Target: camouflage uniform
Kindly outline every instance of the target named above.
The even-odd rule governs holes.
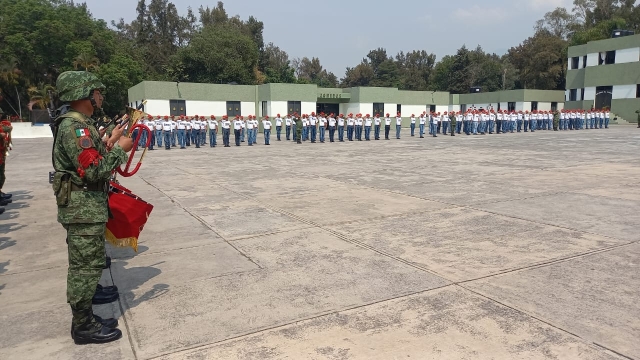
[[[553,129],[554,131],[558,131],[559,122],[560,116],[560,112],[556,110],[553,114]]]
[[[296,126],[296,142],[299,144],[301,144],[302,130],[303,126],[302,122],[300,118],[296,116],[294,116],[293,121],[295,122]]]
[[[127,153],[117,145],[108,153],[92,119],[73,109],[56,119],[57,128],[52,153],[52,162],[56,172],[53,186],[58,206],[58,220],[67,231],[68,255],[67,299],[72,311],[72,331],[97,332],[103,326],[94,319],[92,311],[92,299],[105,265],[105,229],[108,218],[108,210],[107,185],[113,170],[127,160]],[[86,99],[94,89],[105,88],[93,74],[82,72],[64,72],[56,80],[61,102]]]
[[[455,113],[451,112],[451,113],[449,116],[451,127],[451,136],[455,136],[455,130],[457,125],[457,121]]]

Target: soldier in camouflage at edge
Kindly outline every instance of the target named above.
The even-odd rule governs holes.
[[[94,316],[92,309],[92,300],[105,265],[105,229],[108,218],[108,182],[114,169],[127,160],[127,152],[131,150],[133,143],[130,138],[122,137],[124,129],[121,125],[114,128],[111,137],[104,144],[90,115],[102,107],[104,86],[93,73],[79,71],[67,71],[59,76],[56,83],[60,100],[70,103],[71,110],[55,120],[52,160],[55,171],[53,187],[58,207],[58,220],[67,231],[68,256],[67,299],[72,311],[72,321],[71,334],[76,344],[95,343],[104,343],[119,339],[122,335],[115,319],[104,319]]]
[[[8,119],[3,121],[4,113],[0,108],[0,214],[4,213],[5,209],[2,207],[7,205],[12,202],[12,194],[7,194],[2,191],[6,178],[5,174],[6,158],[8,149],[9,150],[11,142],[11,132],[13,128],[11,123]]]

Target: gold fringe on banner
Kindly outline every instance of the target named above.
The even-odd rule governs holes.
[[[135,237],[131,237],[119,239],[114,236],[112,232],[107,229],[106,228],[105,235],[107,241],[111,244],[116,247],[131,247],[137,254],[138,248],[138,246],[137,241],[139,240]]]

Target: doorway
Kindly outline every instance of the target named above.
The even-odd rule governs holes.
[[[339,114],[339,104],[323,103],[318,103],[316,106],[316,114],[319,114],[324,113],[325,115],[334,114]]]
[[[169,100],[170,104],[170,116],[177,116],[186,115],[186,104],[185,100]]]
[[[227,116],[230,118],[235,118],[235,116],[241,116],[241,106],[240,101],[228,101],[226,102],[227,110]]]
[[[290,115],[294,115],[292,114],[296,113],[301,116],[302,115],[301,110],[301,102],[299,101],[288,101],[287,104],[288,114]]]
[[[606,107],[610,109],[612,100],[612,86],[600,86],[596,88],[595,103],[595,109],[603,109]]]

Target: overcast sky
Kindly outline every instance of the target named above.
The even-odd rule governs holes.
[[[264,43],[272,42],[288,53],[290,57],[318,57],[325,68],[335,73],[339,78],[343,77],[347,66],[356,66],[371,48],[384,47],[393,57],[398,51],[424,50],[435,53],[438,59],[445,55],[454,53],[463,44],[471,48],[481,45],[485,51],[503,54],[511,47],[517,45],[533,34],[534,23],[547,12],[559,6],[571,7],[572,0],[451,0],[447,1],[423,0],[396,0],[386,1],[340,0],[295,1],[291,0],[231,0],[223,2],[229,16],[238,15],[244,20],[253,15],[264,23]],[[122,17],[128,22],[135,18],[136,0],[85,0],[94,17],[104,19],[109,23]],[[182,16],[190,5],[196,14],[200,5],[215,7],[217,0],[169,0],[177,6]]]

